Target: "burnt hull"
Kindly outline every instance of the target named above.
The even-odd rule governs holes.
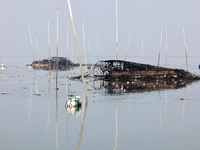
[[[200,78],[200,77],[182,69],[175,69],[163,67],[160,67],[147,64],[144,64],[132,62],[117,60],[108,60],[104,61],[101,61],[94,65],[94,74],[96,77],[100,77],[104,80],[111,81],[138,81],[151,82],[149,81],[156,82],[179,82],[193,80],[199,80]]]

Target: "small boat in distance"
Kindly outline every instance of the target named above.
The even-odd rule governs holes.
[[[82,98],[79,96],[72,96],[74,97],[69,97],[69,99],[66,103],[65,107],[67,108],[80,107],[82,104]]]

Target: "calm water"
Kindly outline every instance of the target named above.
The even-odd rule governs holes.
[[[140,91],[129,93],[111,94],[107,93],[105,89],[99,88],[101,83],[94,83],[87,79],[88,106],[83,99],[83,106],[78,110],[66,110],[65,103],[68,97],[68,91],[72,92],[83,97],[83,84],[79,81],[69,81],[66,77],[78,70],[70,71],[58,72],[58,91],[55,90],[56,84],[56,73],[52,71],[49,79],[49,71],[34,70],[23,65],[10,65],[0,71],[0,134],[0,149],[5,150],[29,150],[33,149],[42,150],[46,149],[51,150],[75,149],[86,150],[103,150],[118,149],[122,150],[127,149],[147,150],[151,149],[158,150],[165,150],[174,149],[187,150],[189,149],[196,150],[200,148],[200,89],[200,82],[195,82],[190,84],[183,88],[147,91]],[[41,91],[41,96],[34,95],[37,88]],[[198,69],[192,72],[200,73]],[[184,97],[186,100],[179,100]],[[8,94],[1,94],[5,92]]]

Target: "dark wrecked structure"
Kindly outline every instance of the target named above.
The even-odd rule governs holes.
[[[94,75],[95,77],[100,78],[106,81],[147,81],[145,82],[152,81],[156,81],[175,82],[180,81],[199,80],[200,78],[200,77],[182,69],[174,69],[170,68],[162,67],[146,64],[137,63],[133,62],[118,60],[106,60],[104,61],[100,61],[95,64],[93,69]]]
[[[118,60],[106,60],[104,61],[100,61],[95,64],[93,70],[93,74],[95,78],[97,81],[101,80],[100,85],[99,83],[98,89],[104,88],[108,93],[119,93],[138,92],[155,90],[162,89],[174,89],[184,87],[188,84],[196,80],[200,80],[200,77],[182,69],[175,69],[163,67],[153,66],[153,65],[137,63],[133,62]]]
[[[70,60],[63,57],[52,57],[49,59],[38,60],[33,62],[32,62],[31,66],[35,69],[51,70],[56,70],[54,69],[62,70],[66,70],[75,66],[78,66],[78,64],[74,63]],[[57,65],[58,63],[58,67]]]

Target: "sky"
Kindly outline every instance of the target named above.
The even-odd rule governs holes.
[[[200,46],[199,42],[200,38],[200,8],[199,10],[200,2],[197,0],[142,0],[138,1],[134,0],[118,0],[119,48],[119,59],[124,59],[125,55],[124,51],[127,47],[130,34],[132,35],[127,53],[127,60],[132,60],[137,61],[142,56],[141,39],[143,39],[143,44],[144,48],[143,53],[144,58],[150,56],[156,57],[155,58],[152,63],[156,63],[159,49],[162,57],[165,57],[166,53],[165,47],[166,39],[166,29],[168,37],[167,40],[168,45],[167,54],[169,56],[177,56],[184,57],[184,52],[183,27],[185,30],[186,36],[189,47],[188,52],[188,56],[192,58],[200,56]],[[48,57],[48,43],[47,22],[50,21],[50,42],[51,56],[56,56],[56,10],[59,9],[58,48],[58,55],[63,57],[67,56],[72,59],[77,60],[77,56],[69,13],[68,5],[66,0],[59,0],[55,1],[41,0],[7,0],[0,3],[0,58],[3,62],[4,58],[19,56],[32,57],[32,50],[29,36],[28,27],[30,24],[34,48],[36,51],[36,58],[40,59]],[[99,1],[89,0],[84,0],[80,1],[76,0],[71,0],[71,4],[82,60],[84,57],[84,51],[82,22],[84,22],[85,29],[84,31],[85,35],[87,60],[94,62],[100,59],[116,59],[116,13],[115,0],[103,0]],[[160,34],[162,24],[163,26],[163,43],[160,49]],[[36,37],[38,41],[38,50],[36,50]],[[69,43],[69,48],[67,51],[67,40]],[[164,63],[164,58],[160,60]],[[68,32],[68,41],[67,38],[67,30]]]

